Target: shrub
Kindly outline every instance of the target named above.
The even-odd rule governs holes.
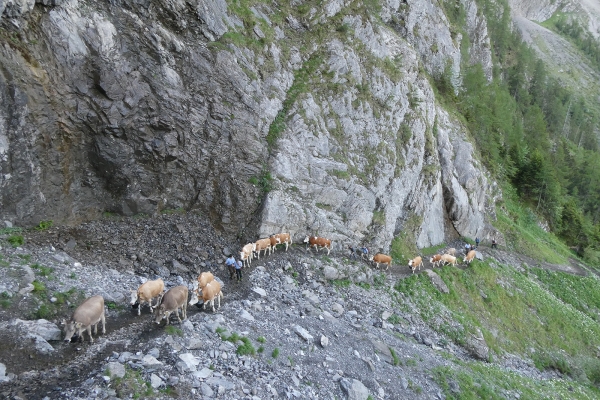
[[[24,244],[24,237],[21,235],[12,235],[8,237],[7,240],[13,247],[18,247]]]
[[[44,221],[40,221],[40,223],[34,228],[39,231],[43,231],[48,229],[53,225],[53,221],[51,220],[48,220]]]
[[[272,357],[272,358],[276,358],[278,357],[280,352],[279,348],[275,348],[274,350],[273,348],[272,355],[271,353]]]
[[[263,336],[261,336],[257,338],[257,341],[260,343],[264,343],[266,342],[266,338]]]
[[[45,286],[42,282],[35,280],[32,283],[34,287],[33,293],[42,293],[46,291],[46,287]]]
[[[236,354],[240,356],[247,355],[254,355],[256,354],[256,350],[249,339],[246,337],[242,337],[241,340],[243,344],[237,347]]]

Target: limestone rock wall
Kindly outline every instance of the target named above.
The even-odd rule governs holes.
[[[205,213],[218,228],[247,240],[279,231],[292,231],[297,242],[307,234],[330,235],[338,246],[362,241],[387,252],[394,237],[407,229],[413,230],[419,247],[440,243],[448,234],[474,236],[490,229],[495,191],[469,142],[468,133],[437,104],[428,75],[438,76],[449,65],[457,88],[461,79],[460,37],[453,37],[442,9],[436,2],[423,0],[407,3],[389,0],[373,11],[347,1],[333,0],[309,7],[262,4],[240,11],[223,0],[124,0],[108,2],[66,1],[19,2],[19,13],[8,10],[17,3],[5,0],[0,45],[0,218],[18,225],[34,225],[45,218],[67,223],[94,218],[106,211],[129,215],[181,208]],[[478,14],[474,1],[463,0],[469,12],[468,33],[472,47],[468,62],[480,62],[491,72],[491,58],[485,22]],[[269,143],[271,125],[284,121],[283,130]]]

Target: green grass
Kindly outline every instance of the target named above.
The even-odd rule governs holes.
[[[31,265],[31,268],[37,271],[38,275],[45,277],[49,277],[54,271],[54,268],[48,267],[43,266],[37,263]]]
[[[387,320],[388,322],[395,325],[400,323],[402,320],[403,319],[399,316],[395,314],[394,314],[387,318]]]
[[[263,345],[266,341],[266,338],[263,336],[261,336],[257,338],[257,340],[259,343],[263,343]]]
[[[37,280],[34,280],[32,283],[34,287],[33,293],[43,293],[47,290],[46,289],[45,285],[41,282]]]
[[[125,365],[125,374],[123,378],[114,378],[112,382],[112,386],[115,390],[118,398],[131,398],[135,399],[146,398],[156,395],[149,382],[144,381],[140,371],[132,369]]]
[[[24,244],[24,237],[21,235],[10,235],[6,240],[14,247],[18,247]]]
[[[335,279],[337,280],[332,280],[333,285],[339,287],[349,287],[352,283],[353,282],[348,279]]]
[[[466,400],[477,399],[499,400],[508,398],[502,392],[514,393],[518,393],[521,399],[594,399],[600,397],[600,391],[594,387],[569,380],[556,379],[540,380],[532,379],[497,366],[478,362],[463,363],[459,361],[458,365],[436,367],[433,371],[434,380],[440,385],[447,399],[462,399]],[[460,389],[458,393],[451,390],[451,382],[457,383]]]
[[[589,278],[570,276],[567,280],[564,274],[548,271],[528,273],[521,273],[510,267],[492,267],[485,262],[480,262],[465,270],[449,267],[441,268],[438,273],[450,289],[450,294],[440,294],[423,274],[398,281],[394,288],[412,298],[424,320],[434,329],[448,336],[456,343],[464,345],[468,336],[480,330],[492,352],[496,354],[513,353],[527,358],[531,356],[530,347],[535,351],[533,359],[540,368],[553,368],[570,374],[576,379],[583,377],[592,381],[600,380],[600,375],[595,355],[600,344],[600,326],[591,315],[594,311],[598,302],[596,291],[600,285]],[[591,307],[588,313],[578,310],[587,300]],[[595,293],[585,294],[588,290]],[[580,301],[578,294],[584,297]]]
[[[3,307],[1,308],[6,309],[10,307],[12,303],[11,297],[7,292],[4,292],[0,293],[0,307]]]
[[[167,325],[165,328],[165,332],[169,335],[179,336],[183,336],[183,331],[180,329],[171,325]]]
[[[280,353],[280,349],[278,348],[274,348],[271,354],[272,358],[276,358],[278,357]]]
[[[236,354],[240,356],[246,355],[250,355],[254,356],[256,354],[256,350],[252,344],[249,338],[245,337],[242,337],[241,340],[244,343],[236,348]]]
[[[400,360],[397,355],[395,351],[392,347],[389,347],[390,352],[392,357],[394,367],[400,365]]]
[[[44,221],[40,221],[40,223],[34,228],[39,231],[44,231],[48,229],[53,226],[53,221],[51,220],[46,220]]]

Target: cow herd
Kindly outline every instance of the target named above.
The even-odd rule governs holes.
[[[188,303],[188,287],[183,285],[174,287],[165,292],[165,286],[162,279],[147,281],[131,292],[131,306],[138,304],[138,315],[140,315],[142,306],[147,303],[152,314],[156,310],[155,322],[159,325],[162,319],[166,319],[168,326],[170,315],[174,313],[181,323],[180,311],[183,319],[187,318],[187,305],[193,305],[198,303],[202,297],[204,309],[209,303],[215,313],[215,299],[219,308],[222,296],[221,284],[216,280],[211,272],[202,272],[193,286],[191,299]],[[102,321],[102,333],[106,333],[105,324],[104,298],[98,294],[87,299],[77,307],[69,321],[63,320],[62,323],[65,327],[65,341],[69,342],[76,332],[79,338],[83,341],[83,331],[87,332],[93,344],[92,325],[97,336],[98,324]],[[249,266],[254,257],[260,258],[260,253],[264,251],[263,255],[270,254],[275,251],[278,245],[285,244],[287,250],[292,241],[291,235],[287,233],[279,233],[243,246],[240,252],[240,259],[245,266]],[[320,248],[327,249],[327,255],[331,252],[332,240],[314,236],[305,236],[306,250],[314,248],[318,252]],[[448,264],[456,266],[457,260],[455,256],[456,250],[452,248],[442,255],[438,254],[432,256],[429,260],[433,267]],[[379,264],[385,264],[387,269],[391,266],[392,260],[390,256],[382,253],[378,253],[368,259],[379,268]],[[423,258],[418,256],[407,263],[413,273],[423,265]],[[467,265],[476,257],[476,250],[469,250],[464,260]],[[230,279],[236,271],[230,265]],[[156,304],[152,304],[156,298]]]

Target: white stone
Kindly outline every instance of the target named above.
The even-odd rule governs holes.
[[[151,384],[152,388],[157,389],[165,384],[164,383],[164,382],[160,377],[153,373],[152,375],[151,373]]]
[[[197,357],[190,353],[183,353],[178,356],[185,364],[186,368],[191,371],[195,371],[196,370],[196,366],[199,365],[200,361]]]
[[[295,332],[303,339],[308,342],[312,341],[313,340],[313,336],[309,334],[309,332],[305,329],[302,327],[298,325],[295,325],[294,328]]]
[[[158,361],[154,356],[150,355],[145,355],[142,359],[142,364],[144,367],[148,367],[158,365],[162,365],[162,362]]]
[[[263,297],[266,297],[267,295],[267,294],[265,290],[259,287],[256,287],[252,289],[253,291],[254,292],[258,294]]]

